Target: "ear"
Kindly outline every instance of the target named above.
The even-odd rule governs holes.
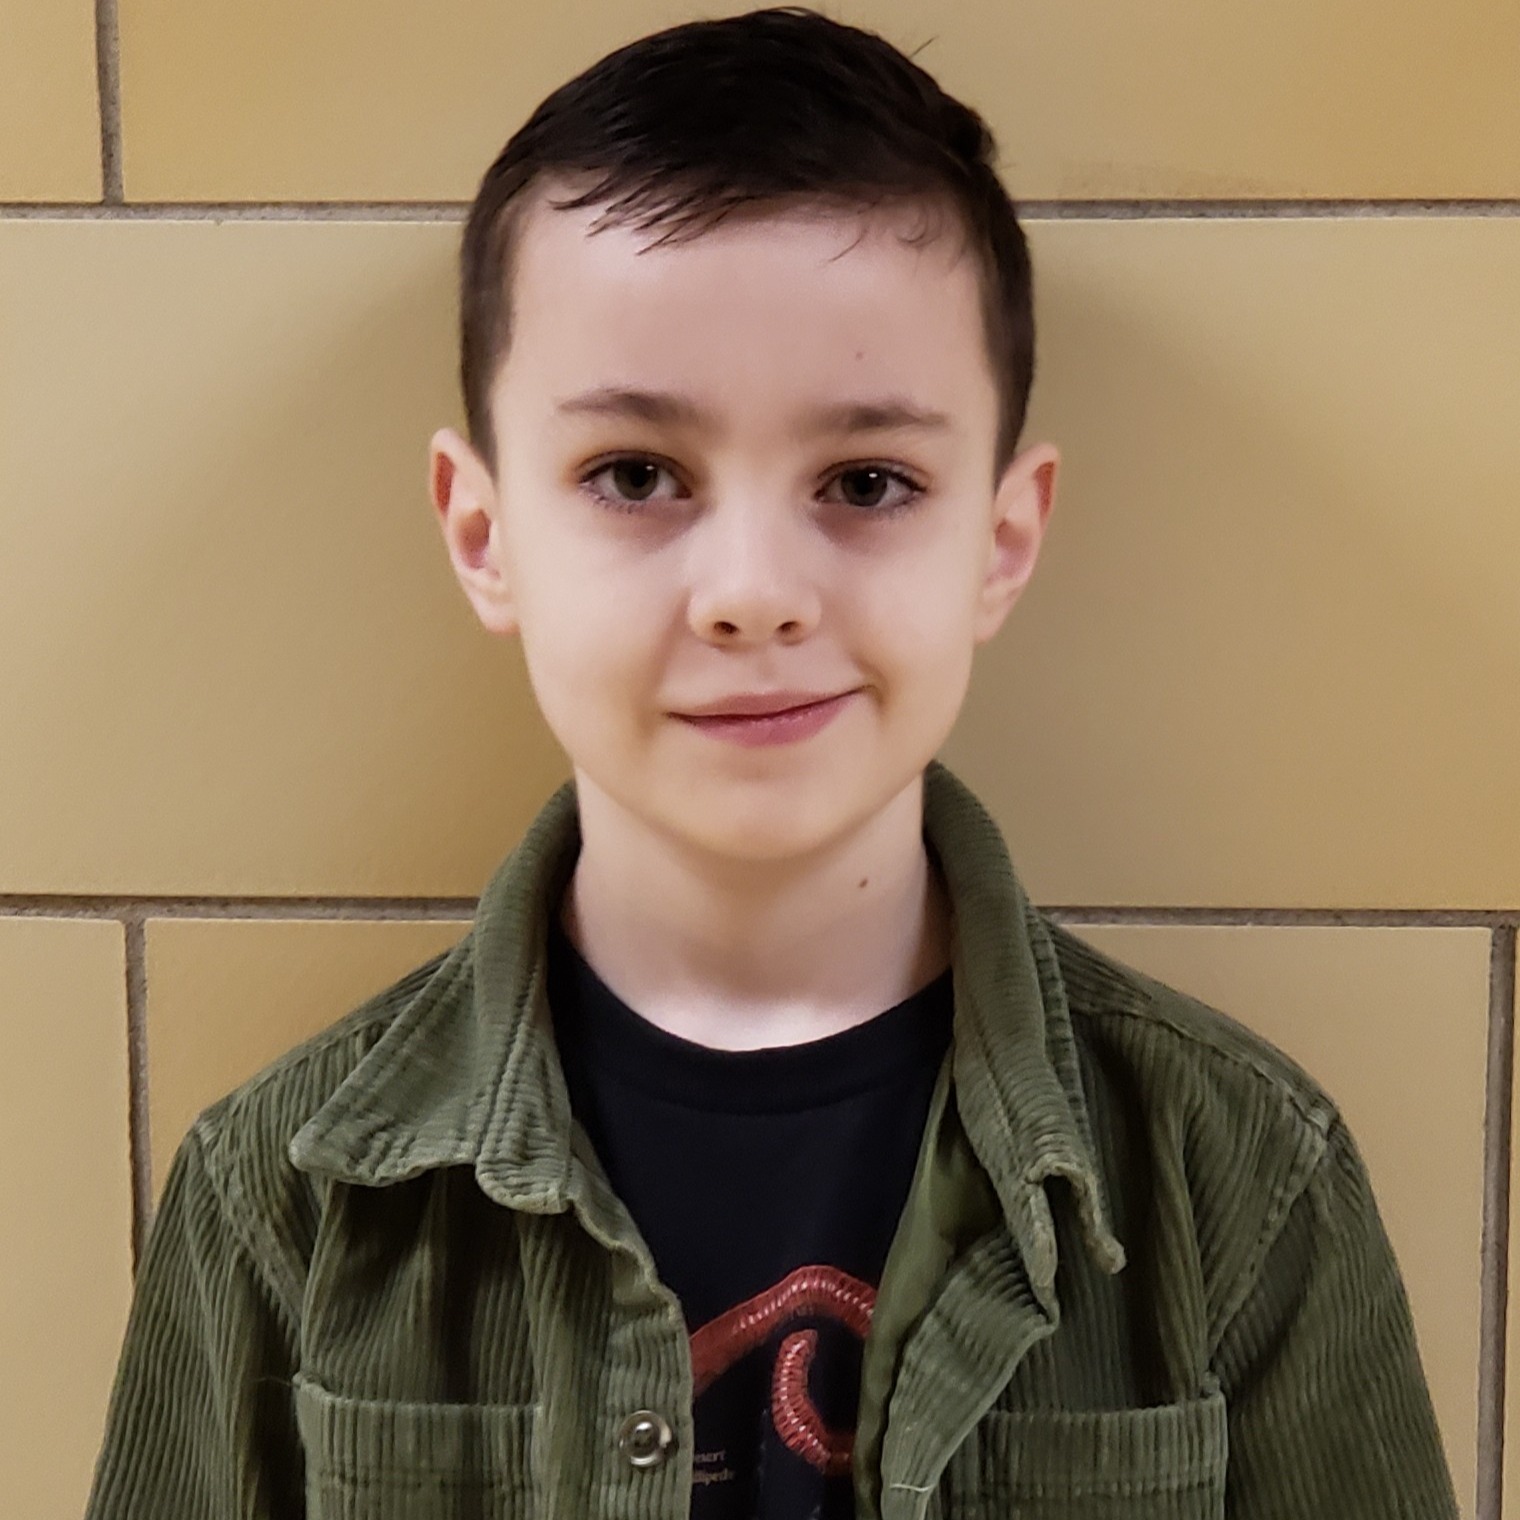
[[[1054,500],[1055,482],[1059,464],[1059,452],[1052,443],[1037,443],[1020,452],[1009,464],[997,488],[993,504],[988,569],[979,591],[975,625],[977,645],[986,642],[996,633],[1032,575]]]
[[[453,428],[442,428],[432,436],[429,452],[429,488],[453,569],[481,624],[491,633],[506,635],[518,632],[517,612],[510,584],[496,485],[491,473],[474,448]]]

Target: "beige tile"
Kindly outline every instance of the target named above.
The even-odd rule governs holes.
[[[1520,13],[1508,0],[1466,0],[1456,8],[1403,0],[1372,10],[1361,0],[1244,8],[1191,0],[1167,7],[1115,7],[1100,0],[1039,0],[1016,7],[976,0],[947,9],[924,0],[855,0],[828,13],[880,32],[988,118],[1002,145],[1001,169],[1018,197],[1513,196],[1520,193],[1520,94],[1512,86]],[[233,0],[166,0],[121,11],[126,191],[138,199],[469,198],[489,161],[541,98],[612,48],[694,15],[663,0],[622,0],[616,6],[529,0],[510,7],[466,0],[426,8],[391,0],[318,6],[274,0],[253,8]],[[713,17],[751,8],[725,3],[702,10]]]
[[[1364,1157],[1411,1300],[1420,1347],[1463,1511],[1471,1515],[1475,1488],[1480,1259],[1489,936],[1478,929],[1167,926],[1083,926],[1074,931],[1103,951],[1234,1016],[1266,1037],[1305,1067],[1337,1101]]]
[[[0,1347],[0,1489],[5,1513],[30,1520],[75,1520],[85,1505],[131,1298],[131,1181],[128,1145],[128,1082],[123,929],[116,923],[0,916],[0,1152],[6,1159],[0,1199]]]
[[[951,30],[929,0],[892,6],[913,42],[940,35],[918,60],[987,116],[1002,146],[1000,167],[1014,195],[1029,198],[1513,197],[1520,188],[1520,95],[1513,87],[1512,61],[1520,44],[1520,12],[1507,0],[1469,0],[1449,10],[1424,0],[1398,0],[1371,8],[1362,0],[1301,0],[1259,9],[1188,0],[1164,7],[1111,6],[1102,0],[1039,0],[1015,7],[985,0],[955,10]],[[872,4],[856,7],[872,17],[888,8]]]
[[[153,1193],[156,1200],[176,1148],[200,1111],[295,1045],[333,1023],[370,996],[465,936],[470,920],[348,921],[158,919],[147,926],[148,1056]]]
[[[1059,443],[1064,463],[1041,559],[1024,598],[978,660],[966,709],[944,752],[999,816],[1030,891],[1042,903],[1476,907],[1520,904],[1520,801],[1512,759],[1520,748],[1520,514],[1514,510],[1520,453],[1513,398],[1520,393],[1520,220],[1309,220],[1042,223],[1034,231],[1042,349],[1029,434]]]
[[[0,756],[0,890],[473,896],[567,767],[532,701],[517,644],[484,634],[454,580],[426,492],[427,440],[435,425],[456,419],[451,265],[458,228],[435,225],[12,222],[0,225],[0,323],[19,360],[0,369],[0,708],[8,716]]]
[[[1520,392],[1520,221],[1405,219],[1040,223],[1035,229],[1043,344],[1031,437],[1054,437],[1066,456],[1054,519],[1029,593],[979,659],[968,707],[944,752],[1004,822],[1028,887],[1040,902],[1470,906],[1520,902],[1520,802],[1509,759],[1520,745],[1520,515],[1512,511],[1520,448],[1509,399]],[[425,443],[435,423],[455,418],[452,269],[458,227],[392,223],[0,223],[0,319],[19,360],[0,375],[0,712],[17,715],[0,750],[0,890],[473,895],[567,768],[529,691],[517,644],[484,635],[453,579],[425,492]]]
[[[0,8],[0,201],[93,201],[102,195],[100,131],[97,99],[94,5],[88,0],[6,0]]]

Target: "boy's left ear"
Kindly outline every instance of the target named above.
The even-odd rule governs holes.
[[[976,643],[984,643],[996,633],[1032,575],[1053,503],[1060,456],[1055,444],[1044,442],[1026,447],[1010,461],[997,488],[993,502],[987,574],[980,588],[976,620]]]

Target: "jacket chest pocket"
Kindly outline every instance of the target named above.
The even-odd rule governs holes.
[[[296,1414],[306,1461],[306,1520],[529,1520],[536,1512],[532,1454],[535,1406],[422,1403],[351,1398],[334,1393],[301,1373],[294,1380]]]
[[[947,1514],[986,1520],[1224,1520],[1227,1447],[1226,1403],[1217,1387],[1190,1401],[1148,1408],[1092,1411],[1031,1410],[987,1413],[952,1458],[945,1474]]]

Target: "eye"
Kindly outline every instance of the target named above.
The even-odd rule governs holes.
[[[647,494],[661,473],[671,473],[654,459],[639,455],[625,455],[606,461],[582,477],[581,484],[590,488],[590,494],[603,504],[617,511],[636,512],[651,499]],[[631,487],[631,498],[610,495],[590,484],[603,475],[611,475],[618,488]]]
[[[848,466],[837,472],[831,479],[841,482],[853,481],[863,495],[872,498],[866,501],[847,499],[846,504],[860,509],[868,515],[877,517],[892,516],[911,508],[923,495],[925,488],[904,472],[882,464],[868,463]],[[889,505],[880,503],[878,494],[881,487],[889,482],[905,487],[905,495]]]

